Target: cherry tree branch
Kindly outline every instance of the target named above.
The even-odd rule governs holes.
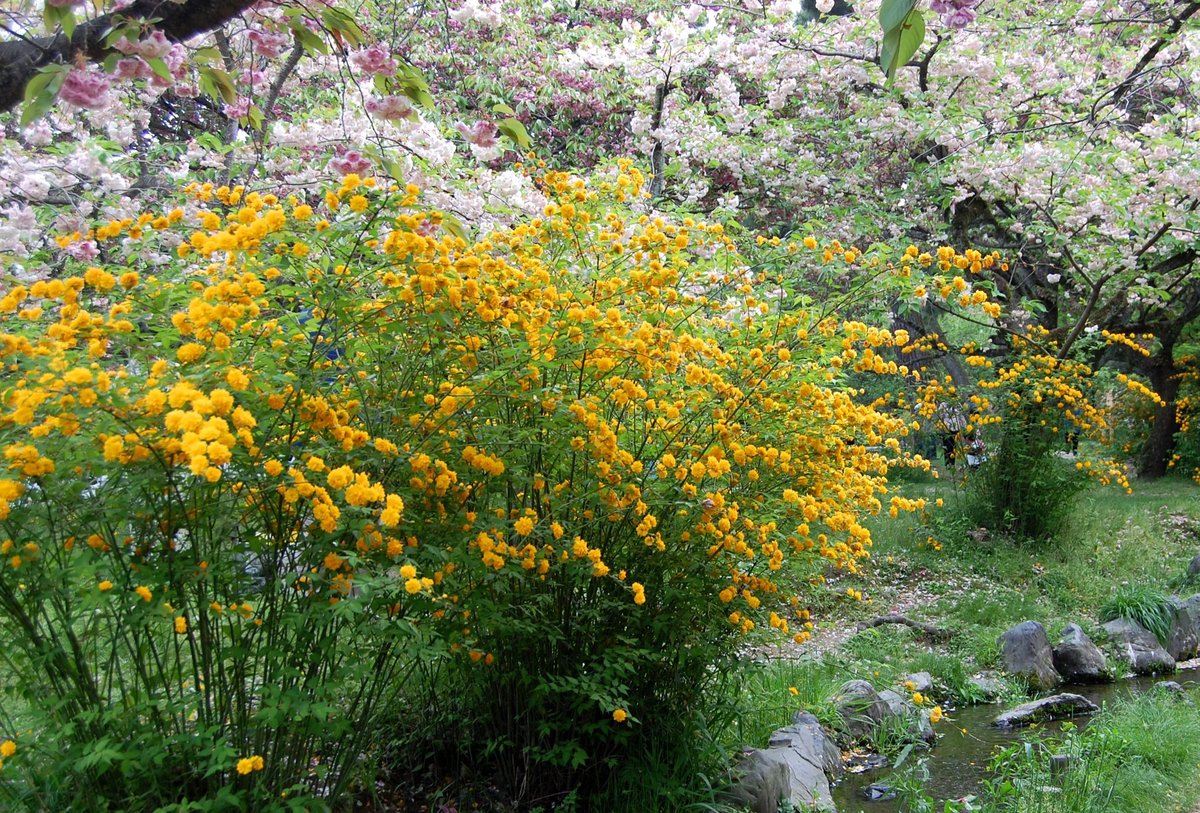
[[[54,64],[71,63],[81,57],[91,61],[99,61],[107,55],[103,40],[113,27],[126,20],[146,20],[151,28],[162,32],[169,40],[178,42],[215,29],[252,6],[257,0],[185,0],[181,3],[168,0],[135,0],[122,10],[103,15],[79,24],[69,38],[63,34],[33,38],[24,38],[0,42],[0,112],[12,109],[21,102],[26,85],[41,68]]]

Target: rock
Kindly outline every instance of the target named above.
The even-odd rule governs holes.
[[[999,640],[1006,671],[1023,679],[1034,690],[1045,690],[1057,686],[1060,681],[1052,660],[1052,651],[1044,628],[1040,623],[1033,621],[1025,621],[1004,632]]]
[[[1191,659],[1200,653],[1200,595],[1195,595],[1186,600],[1173,599],[1175,610],[1166,648],[1167,652],[1177,661]]]
[[[833,697],[833,703],[846,725],[848,733],[855,739],[866,739],[872,735],[883,721],[895,713],[886,701],[882,699],[871,684],[861,679],[845,683]]]
[[[755,813],[777,813],[782,802],[787,801],[794,810],[836,810],[830,792],[829,775],[839,776],[842,770],[840,753],[813,715],[801,712],[793,718],[793,724],[773,732],[767,749],[748,749],[737,769],[738,780],[724,796],[734,807],[751,809]]]
[[[1200,554],[1196,554],[1190,562],[1187,569],[1187,575],[1190,577],[1194,577],[1200,574]]]
[[[919,692],[923,694],[930,694],[934,688],[934,684],[932,676],[929,672],[918,672],[904,675],[901,679],[900,683],[907,691],[914,692]]]
[[[833,739],[822,726],[813,714],[804,711],[795,713],[791,725],[775,731],[769,740],[771,747],[790,747],[798,750],[809,761],[819,765],[827,775],[837,778],[843,774],[844,770],[841,753]]]
[[[883,769],[891,767],[891,760],[881,754],[873,753],[851,752],[844,763],[846,772],[856,774]]]
[[[967,684],[978,698],[985,702],[992,702],[996,700],[1004,693],[1006,686],[1002,679],[991,672],[983,672],[971,677]]]
[[[888,705],[892,718],[903,721],[904,729],[904,740],[908,742],[924,741],[931,744],[936,741],[936,735],[931,725],[910,697],[890,690],[886,690],[879,693],[879,697]]]
[[[1100,708],[1079,694],[1061,693],[1020,705],[1004,712],[994,719],[993,726],[1001,728],[1015,728],[1042,722],[1096,712]]]
[[[1088,637],[1078,625],[1071,624],[1064,630],[1062,638],[1052,653],[1053,666],[1065,682],[1073,684],[1082,684],[1103,682],[1111,679],[1104,654],[1100,650]]]
[[[869,801],[887,801],[895,799],[897,795],[895,791],[888,785],[881,783],[872,783],[861,790],[862,795]]]
[[[1186,693],[1184,687],[1179,683],[1175,681],[1160,681],[1155,683],[1153,688],[1158,691],[1167,692],[1180,697],[1185,697]]]
[[[730,805],[739,809],[748,809],[756,813],[777,813],[783,799],[790,798],[791,770],[782,750],[752,749],[745,752],[735,772],[737,778],[734,784],[723,796]]]
[[[1120,657],[1129,664],[1130,670],[1139,675],[1148,675],[1174,672],[1176,667],[1175,660],[1160,644],[1155,636],[1136,622],[1125,618],[1119,618],[1102,625],[1102,628],[1112,641]]]
[[[1063,775],[1068,769],[1074,760],[1073,756],[1069,754],[1055,754],[1050,756],[1050,776],[1055,777]]]

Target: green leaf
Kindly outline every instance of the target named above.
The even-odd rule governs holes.
[[[886,34],[883,41],[881,53],[881,66],[884,70],[889,82],[893,80],[897,69],[905,64],[915,54],[924,38],[925,25],[922,13],[914,8],[901,25]]]
[[[399,67],[395,75],[395,84],[401,93],[423,107],[430,108],[434,106],[434,101],[429,91],[429,85],[419,70],[413,66],[405,64]]]
[[[497,125],[498,130],[520,148],[524,149],[531,146],[532,142],[524,125],[517,118],[506,118]]]
[[[405,181],[401,165],[393,159],[385,157],[381,157],[381,162],[390,177],[403,187]]]
[[[192,54],[192,61],[196,64],[208,64],[221,61],[221,56],[219,51],[216,47],[210,46],[199,49]]]
[[[68,65],[52,65],[40,70],[26,85],[22,113],[20,121],[22,126],[28,125],[42,116],[51,108],[59,90],[70,69]]]
[[[318,53],[325,54],[329,54],[329,47],[325,40],[306,27],[303,23],[298,20],[294,20],[290,27],[294,34],[301,43],[305,50]]]
[[[916,6],[916,0],[883,0],[880,8],[879,17],[880,23],[885,34],[899,27]]]
[[[332,31],[340,33],[346,41],[353,45],[357,45],[365,41],[365,35],[355,20],[347,13],[338,8],[325,8],[321,15],[326,26]]]
[[[447,214],[443,214],[442,225],[450,234],[466,242],[470,242],[467,232],[460,220],[452,215]]]
[[[222,99],[228,104],[233,104],[236,100],[236,90],[232,81],[227,73],[222,69],[208,66],[200,67],[199,76],[200,89],[215,101]]]
[[[247,118],[250,126],[256,130],[261,130],[263,125],[264,117],[263,113],[257,105],[252,105],[247,113]]]
[[[59,22],[62,28],[64,34],[69,40],[73,35],[76,24],[74,10],[68,7],[59,8]]]
[[[169,68],[165,61],[161,58],[149,58],[145,60],[149,66],[156,75],[165,81],[172,83],[173,79]]]
[[[495,113],[507,116],[515,116],[516,114],[515,110],[506,104],[496,104],[491,108]]]

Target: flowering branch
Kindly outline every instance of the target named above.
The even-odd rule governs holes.
[[[39,70],[50,65],[72,63],[79,57],[98,62],[108,54],[103,38],[125,19],[157,20],[148,24],[152,29],[160,31],[170,40],[177,42],[214,29],[252,6],[256,0],[186,0],[182,3],[166,2],[159,0],[136,0],[121,11],[103,15],[78,25],[70,37],[62,33],[52,36],[31,39],[27,38],[0,42],[0,113],[16,107],[22,99],[27,84]]]

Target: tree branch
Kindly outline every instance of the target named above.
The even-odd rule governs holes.
[[[0,42],[0,112],[12,109],[21,102],[26,85],[40,69],[49,65],[74,62],[79,55],[91,61],[100,61],[108,54],[103,41],[108,32],[124,20],[156,20],[149,27],[161,31],[169,40],[179,42],[214,29],[251,7],[257,0],[185,0],[182,4],[164,0],[136,0],[122,10],[103,15],[78,25],[70,38],[61,33],[57,35]]]

